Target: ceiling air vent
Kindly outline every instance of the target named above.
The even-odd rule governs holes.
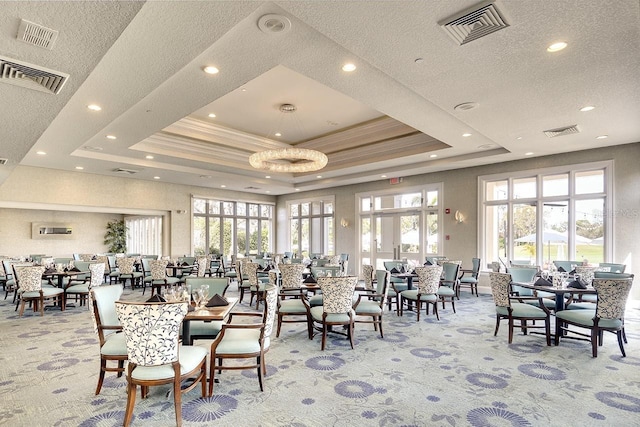
[[[112,171],[120,174],[131,175],[141,172],[138,170],[122,168],[117,168]]]
[[[573,134],[580,133],[580,130],[577,125],[570,125],[572,126],[567,126],[565,127],[547,130],[543,131],[546,136],[550,138],[567,135]]]
[[[244,188],[246,190],[259,190],[259,188],[257,187],[252,186],[249,186]]]
[[[483,3],[483,6],[476,6],[452,17],[438,23],[451,38],[460,45],[463,45],[509,26],[494,3]]]
[[[48,69],[9,58],[0,56],[0,82],[6,83],[52,94],[58,94],[70,76],[64,73]]]
[[[58,31],[40,25],[23,19],[20,23],[17,36],[17,39],[26,43],[51,50],[58,36]]]
[[[6,158],[0,158],[0,165],[5,165],[8,161],[8,159]]]

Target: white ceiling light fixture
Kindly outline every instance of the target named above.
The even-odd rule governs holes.
[[[607,139],[608,137],[608,135],[600,135],[595,138],[597,139]]]
[[[560,51],[566,48],[567,47],[567,43],[565,42],[558,42],[551,44],[547,49],[548,52],[553,53]]]
[[[216,118],[216,114],[212,113],[211,113],[207,115],[209,116],[208,117],[212,118]]]
[[[580,109],[581,112],[586,112],[591,111],[595,109],[595,106],[585,106]]]
[[[249,158],[249,163],[254,168],[271,172],[286,173],[302,173],[316,171],[325,167],[328,162],[327,156],[323,153],[315,150],[293,147],[279,149],[269,150],[253,153]],[[294,113],[297,109],[295,105],[288,103],[280,105],[279,109],[284,115]]]
[[[91,104],[87,106],[88,109],[95,112],[101,111],[102,109],[99,105],[95,104]]]
[[[356,65],[352,63],[347,63],[342,66],[342,70],[346,72],[352,72],[356,70]]]
[[[149,160],[155,159],[154,158],[154,156],[150,155],[145,156],[145,158]]]
[[[36,154],[39,155],[46,155],[47,153],[43,151],[37,151]]]
[[[433,158],[435,158],[439,156],[436,154],[432,154],[428,157]]]
[[[106,135],[106,138],[111,140],[115,140],[118,138],[114,135]]]
[[[217,74],[219,73],[219,69],[214,66],[207,66],[203,68],[204,72],[208,74]]]
[[[470,133],[465,133],[461,135],[464,137],[469,137],[473,135]]]
[[[286,17],[282,15],[276,14],[267,14],[260,17],[257,23],[259,29],[263,32],[267,34],[280,34],[285,33],[290,30],[291,26],[291,21]]]

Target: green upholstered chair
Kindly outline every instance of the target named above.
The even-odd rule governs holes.
[[[556,325],[555,342],[557,346],[561,338],[567,334],[576,335],[590,341],[592,349],[592,357],[597,357],[597,348],[602,345],[604,332],[616,333],[622,357],[626,356],[623,343],[624,337],[624,314],[627,300],[633,281],[633,277],[616,279],[601,279],[597,278],[593,280],[593,287],[597,290],[598,297],[595,309],[591,310],[566,310],[556,313]],[[589,333],[577,331],[571,326],[589,330]]]
[[[53,287],[42,287],[42,276],[45,270],[45,266],[22,266],[13,264],[12,266],[15,273],[18,295],[20,303],[19,318],[23,315],[26,302],[32,302],[34,311],[39,310],[42,317],[44,313],[44,303],[48,300],[52,300],[60,306],[63,312],[65,309],[65,304],[64,289]]]
[[[511,276],[513,283],[511,287],[511,292],[516,295],[523,296],[533,296],[533,290],[517,286],[517,283],[533,283],[538,272],[538,269],[535,265],[530,267],[509,267],[507,271]]]
[[[181,395],[191,390],[200,384],[202,398],[206,397],[206,362],[208,353],[207,349],[199,346],[179,346],[179,332],[181,323],[187,313],[188,303],[184,302],[158,303],[139,303],[118,301],[115,307],[125,336],[128,356],[127,379],[127,402],[124,420],[125,427],[130,424],[133,413],[137,386],[141,386],[143,398],[147,398],[149,386],[172,384],[177,426],[182,424]],[[183,381],[192,383],[185,387],[180,387]]]
[[[472,294],[479,296],[477,287],[478,283],[478,278],[480,270],[481,262],[481,258],[472,258],[472,269],[460,269],[461,274],[459,278],[458,289],[465,287],[469,287]],[[459,291],[457,296],[459,297]]]
[[[554,260],[553,263],[557,269],[563,268],[562,269],[566,272],[571,272],[575,266],[583,265],[583,261],[572,261]]]
[[[222,329],[211,345],[209,395],[213,395],[216,371],[219,373],[223,370],[256,369],[261,392],[263,389],[263,380],[266,370],[265,355],[270,348],[270,337],[272,333],[274,321],[276,314],[278,288],[269,284],[265,289],[264,310],[260,312],[249,312],[231,313],[228,323],[222,324]],[[257,360],[255,364],[245,364],[223,365],[223,361],[227,359],[253,359]],[[260,323],[233,323],[233,318],[255,317],[260,319]]]
[[[459,283],[459,276],[460,264],[452,262],[442,262],[443,272],[440,281],[440,285],[437,292],[437,295],[442,304],[443,310],[447,301],[451,303],[454,313],[456,312],[455,307],[455,298],[459,298],[459,291],[458,287]]]
[[[353,306],[356,316],[355,323],[368,323],[373,324],[375,331],[379,329],[381,338],[383,338],[382,317],[389,287],[389,281],[390,273],[386,270],[376,270],[376,288],[359,294],[357,299]],[[362,318],[371,318],[366,320]]]
[[[608,269],[608,272],[615,273],[624,273],[626,268],[626,264],[608,263],[599,263],[599,269],[601,269],[601,271],[605,271],[605,269]]]
[[[86,304],[89,293],[92,288],[102,285],[104,281],[104,269],[105,267],[103,263],[87,263],[86,268],[89,272],[88,276],[82,283],[73,281],[70,282],[71,284],[65,288],[65,297],[67,302],[70,296],[75,297],[75,300],[80,302],[80,305]],[[77,266],[83,261],[76,261],[76,267],[84,271],[85,267],[83,266]],[[88,304],[88,307],[91,311],[91,308]]]
[[[433,312],[439,321],[439,317],[437,305],[439,298],[437,294],[443,269],[443,267],[438,265],[432,265],[430,266],[416,267],[415,270],[419,280],[417,285],[417,289],[405,290],[400,293],[400,314],[402,317],[405,307],[411,311],[416,311],[417,315],[417,321],[419,321],[421,308],[423,303],[425,304],[425,309],[427,316],[429,313],[429,305],[433,305]]]
[[[312,324],[310,320],[309,305],[305,293],[301,288],[302,278],[304,267],[302,264],[283,264],[279,266],[282,282],[277,302],[277,326],[276,337],[280,336],[282,323],[306,323],[309,340],[313,338],[313,333]]]
[[[120,283],[115,285],[94,287],[90,290],[91,309],[90,311],[95,331],[99,337],[100,349],[100,371],[97,385],[95,395],[100,393],[106,372],[116,372],[118,377],[121,377],[124,372],[124,361],[126,361],[128,356],[126,346],[125,335],[121,333],[122,327],[118,319],[116,311],[115,304],[120,298],[123,292],[123,287]],[[116,367],[107,366],[110,361],[118,362]]]
[[[204,286],[208,286],[208,296],[210,298],[217,294],[221,296],[225,296],[230,284],[230,279],[223,277],[196,277],[190,276],[185,278],[185,286],[190,287],[192,293]],[[190,320],[190,336],[192,341],[198,339],[215,339],[222,328],[223,321],[208,321]],[[192,342],[187,344],[192,344]]]
[[[508,343],[511,344],[513,340],[513,333],[515,326],[514,321],[520,321],[519,327],[526,336],[528,329],[544,329],[548,346],[551,346],[550,317],[550,312],[541,300],[537,305],[529,304],[525,302],[534,299],[542,300],[542,298],[531,296],[512,296],[511,289],[512,276],[508,273],[500,273],[494,272],[490,274],[490,282],[492,293],[496,308],[496,324],[494,335],[495,337],[498,332],[501,320],[507,319],[509,326],[509,334]],[[544,325],[536,325],[534,321],[544,321]]]
[[[323,299],[323,304],[320,306],[309,307],[311,321],[315,329],[320,332],[322,337],[321,346],[321,350],[325,350],[327,333],[330,331],[337,334],[346,335],[350,342],[351,347],[353,350],[353,340],[355,313],[353,309],[353,298],[358,279],[356,276],[342,276],[340,277],[318,277],[317,281],[318,285],[322,291]],[[332,328],[335,326],[343,326],[347,333],[342,333]]]

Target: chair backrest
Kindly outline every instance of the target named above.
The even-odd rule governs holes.
[[[300,288],[302,280],[302,275],[305,267],[301,264],[283,264],[278,267],[281,273],[282,283],[282,289],[295,289]]]
[[[196,257],[186,256],[184,257],[180,257],[178,258],[178,262],[181,264],[185,263],[185,262],[190,265],[194,265],[196,261]]]
[[[493,297],[495,305],[501,307],[511,307],[509,296],[510,296],[510,285],[512,280],[512,276],[508,273],[492,272],[490,275],[490,284]]]
[[[259,285],[258,281],[257,272],[260,265],[257,263],[249,262],[244,264],[244,272],[247,276],[242,278],[248,280],[251,286],[257,287]]]
[[[576,266],[575,270],[575,274],[580,276],[580,279],[584,282],[588,284],[591,284],[595,276],[595,273],[596,267],[584,266]]]
[[[140,262],[142,267],[143,275],[146,277],[151,275],[150,268],[150,262],[151,260],[147,258],[141,258]]]
[[[94,260],[94,254],[78,254],[79,258],[79,260],[84,261],[90,261]]]
[[[157,366],[177,362],[179,353],[179,334],[182,322],[188,310],[188,302],[146,303],[122,302],[116,302],[116,311],[125,335],[128,358],[129,362],[141,366]]]
[[[117,331],[113,329],[103,329],[103,327],[119,327],[120,323],[118,319],[115,307],[115,302],[119,300],[123,292],[123,284],[115,284],[115,285],[95,287],[91,289],[89,298],[92,303],[91,315],[96,332],[100,337],[101,342],[104,342],[104,338],[109,335]]]
[[[624,273],[624,272],[626,268],[626,264],[608,263],[599,263],[599,267],[604,269],[609,268],[609,272],[616,273]]]
[[[209,257],[205,256],[203,257],[199,257],[196,259],[197,271],[197,277],[204,277],[207,269],[208,268],[210,267],[210,262]]]
[[[149,266],[152,280],[166,280],[166,267],[169,261],[163,260],[149,260]]]
[[[374,267],[371,265],[367,264],[363,264],[362,269],[363,278],[366,290],[374,290],[373,280],[374,276]],[[386,271],[388,270],[383,270]]]
[[[320,277],[328,276],[333,277],[340,276],[340,266],[326,266],[324,267],[310,267],[311,273],[316,280]]]
[[[386,303],[388,292],[390,279],[390,275],[389,271],[385,270],[375,270],[376,278],[376,293],[382,295],[383,295],[381,302],[381,307],[385,305]]]
[[[415,271],[418,276],[419,280],[418,287],[418,293],[422,295],[432,294],[436,294],[438,290],[441,276],[442,275],[443,267],[438,265],[432,265],[430,266],[416,267]]]
[[[507,273],[511,274],[512,281],[520,283],[532,283],[538,271],[537,267],[511,267],[507,269]]]
[[[631,278],[635,275],[627,273],[619,273],[605,272],[597,271],[597,269],[594,273],[594,278],[599,279],[599,278],[618,279]]]
[[[445,256],[428,256],[426,257],[425,258],[426,262],[431,265],[438,265],[440,261],[441,262],[447,259],[447,257]]]
[[[153,255],[149,254],[147,255],[143,255],[142,254],[141,259],[147,259],[156,260],[158,259],[158,255]]]
[[[119,270],[120,273],[126,275],[133,274],[134,270],[134,266],[135,260],[134,258],[122,257],[118,257],[116,260],[117,266]]]
[[[111,270],[108,257],[103,255],[99,256],[98,255],[95,262],[102,263],[105,265],[105,274],[109,274],[111,271]]]
[[[187,287],[191,286],[191,291],[193,292],[200,288],[200,287],[204,285],[208,286],[209,290],[208,295],[211,297],[216,294],[224,296],[228,288],[230,283],[229,278],[209,277],[201,277],[187,276],[185,282]]]
[[[268,285],[265,289],[266,293],[265,295],[264,316],[263,316],[265,325],[263,337],[268,338],[271,334],[273,329],[273,325],[276,314],[278,292],[278,288],[272,285]]]
[[[353,304],[353,295],[357,284],[358,278],[354,276],[345,276],[341,277],[320,277],[316,280],[323,294],[323,313],[351,313]]]
[[[393,260],[391,261],[384,261],[383,263],[385,270],[391,271],[391,270],[395,268],[397,269],[399,265],[402,265],[404,261],[400,260]]]
[[[90,263],[89,261],[74,261],[74,267],[81,271],[89,271],[89,267]]]
[[[108,260],[109,266],[109,272],[112,272],[118,267],[116,262],[117,258],[115,255],[106,255]]]
[[[12,264],[14,261],[10,259],[2,259],[2,265],[6,279],[8,280],[13,278],[13,273]]]
[[[633,281],[633,277],[623,279],[594,279],[593,286],[596,290],[598,296],[596,308],[596,317],[606,319],[623,319],[627,300]]]
[[[556,268],[560,269],[562,267],[565,271],[566,272],[570,272],[574,269],[573,268],[572,266],[576,266],[583,265],[583,261],[572,261],[554,260],[553,263],[556,267]]]
[[[90,281],[89,288],[98,287],[96,286],[101,286],[104,280],[104,273],[105,265],[102,263],[91,263],[87,266],[90,272]]]
[[[473,277],[477,279],[480,269],[481,263],[481,259],[479,258],[474,258],[476,257],[472,258],[472,277]]]
[[[20,292],[32,292],[41,290],[42,286],[42,276],[45,270],[45,266],[22,266],[13,264],[13,267],[16,274],[16,280],[19,286]]]
[[[445,282],[453,284],[458,280],[460,265],[461,264],[449,262],[445,262],[442,264],[443,274],[442,278]]]

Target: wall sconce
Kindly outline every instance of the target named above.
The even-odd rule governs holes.
[[[341,226],[344,228],[348,227],[349,223],[347,219],[346,218],[342,218],[340,222]]]
[[[458,210],[456,210],[454,215],[454,219],[455,219],[457,223],[463,223],[465,219],[464,215]]]

